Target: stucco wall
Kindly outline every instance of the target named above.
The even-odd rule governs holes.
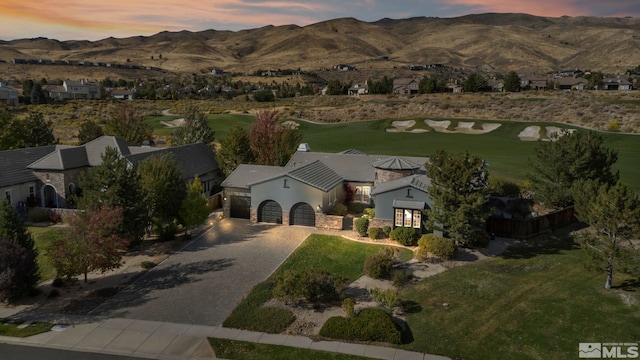
[[[289,212],[293,205],[302,202],[309,204],[316,211],[318,204],[323,208],[328,207],[328,194],[318,189],[287,176],[285,176],[258,184],[252,185],[251,191],[252,195],[251,202],[251,208],[257,209],[261,203],[267,200],[274,200],[280,205],[283,211]]]
[[[11,205],[15,207],[18,206],[19,202],[27,203],[27,199],[30,194],[29,189],[30,185],[34,187],[34,196],[39,197],[38,189],[39,189],[35,181],[26,183],[14,185],[7,187],[0,188],[0,200],[4,200],[6,195],[5,191],[10,191],[11,195]]]

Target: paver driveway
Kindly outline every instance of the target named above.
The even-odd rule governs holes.
[[[264,225],[251,225],[248,220],[236,219],[222,219],[210,230],[183,249],[170,257],[143,277],[95,310],[92,314],[113,317],[204,325],[220,325],[241,299],[254,286],[268,277],[314,229],[300,226]]]

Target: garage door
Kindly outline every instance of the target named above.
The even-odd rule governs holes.
[[[230,196],[230,216],[233,218],[243,218],[248,219],[250,218],[250,214],[251,198],[242,196]]]
[[[282,210],[280,205],[275,201],[270,200],[263,202],[260,206],[258,210],[258,222],[262,222],[282,224]]]
[[[294,205],[291,211],[290,216],[290,225],[297,225],[310,226],[315,227],[315,212],[313,208],[309,205],[305,203],[299,203]]]

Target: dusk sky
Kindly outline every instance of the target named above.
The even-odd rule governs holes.
[[[417,16],[452,17],[476,13],[496,12],[503,13],[524,13],[541,16],[557,17],[565,15],[574,16],[589,16],[640,17],[640,1],[636,0],[350,0],[297,1],[287,0],[272,1],[258,0],[127,0],[94,1],[78,0],[22,0],[18,1],[1,1],[0,6],[0,39],[7,40],[22,38],[45,37],[62,40],[95,40],[111,37],[125,37],[139,35],[151,35],[164,30],[175,31],[185,30],[196,31],[209,29],[222,30],[240,30],[272,25],[296,24],[302,26],[326,20],[343,17],[352,17],[365,21],[374,21],[384,18],[405,18]]]

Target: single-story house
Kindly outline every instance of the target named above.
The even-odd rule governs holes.
[[[431,207],[432,203],[427,190],[430,183],[423,165],[428,159],[421,157],[399,157],[380,155],[371,155],[352,149],[337,153],[328,153],[304,151],[305,147],[300,147],[285,167],[241,164],[222,184],[225,202],[223,207],[225,216],[250,219],[254,223],[263,222],[290,225],[301,225],[325,228],[336,228],[327,215],[338,203],[351,202],[375,208],[375,218],[371,220],[371,226],[409,226],[423,229],[423,210]]]
[[[111,97],[115,99],[124,100],[131,100],[135,99],[135,91],[126,89],[112,89],[110,93]]]
[[[584,78],[579,77],[575,78],[571,77],[565,77],[557,79],[556,84],[556,88],[560,90],[575,91],[580,91],[584,90],[588,88],[588,81]]]
[[[80,146],[71,146],[59,145],[0,151],[0,190],[11,202],[13,206],[18,207],[24,204],[55,208],[66,208],[66,199],[71,195],[77,193],[80,174],[91,168],[101,164],[103,155],[107,148],[113,148],[133,165],[155,154],[170,152],[174,156],[182,171],[184,182],[190,182],[197,173],[203,183],[203,193],[209,195],[213,187],[220,182],[219,170],[215,154],[206,144],[199,143],[169,148],[158,148],[150,146],[138,146],[113,136],[103,136]]]
[[[7,106],[17,107],[19,104],[19,96],[17,90],[4,84],[0,82],[0,104],[4,104]]]
[[[601,90],[616,90],[625,91],[632,90],[632,83],[628,79],[622,78],[619,76],[616,78],[603,78],[602,83]]]

